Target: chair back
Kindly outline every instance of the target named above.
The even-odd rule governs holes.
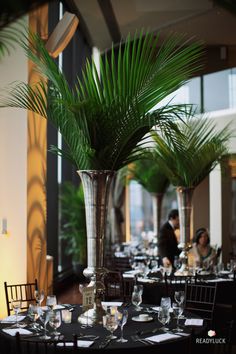
[[[122,302],[124,298],[123,285],[123,279],[121,273],[116,271],[110,271],[105,275],[104,279],[105,291],[105,300],[109,301],[112,300],[122,300]]]
[[[174,295],[175,291],[185,290],[185,286],[186,282],[193,283],[197,282],[196,281],[196,277],[192,275],[186,276],[180,276],[182,275],[177,276],[173,275],[167,276],[166,272],[164,276],[165,286],[165,295],[172,298],[172,300],[174,299]]]
[[[213,320],[215,305],[217,287],[217,283],[211,284],[194,283],[186,282],[185,289],[185,310],[195,313],[200,316],[207,321],[208,325],[211,325]]]
[[[63,349],[70,353],[75,352],[77,348],[77,335],[73,335],[71,340],[70,341],[62,340],[52,340],[54,339],[46,340],[34,340],[33,338],[29,339],[24,338],[17,332],[15,337],[16,343],[16,354],[49,354],[60,353],[64,352]]]
[[[36,301],[34,295],[34,291],[38,289],[37,280],[35,278],[35,282],[31,283],[19,284],[7,284],[7,282],[4,282],[5,294],[7,308],[8,316],[10,315],[13,310],[11,304],[11,300],[16,298],[21,299],[22,303],[21,308],[21,310],[25,310],[28,308],[29,304]]]

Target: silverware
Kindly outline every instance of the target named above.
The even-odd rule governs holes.
[[[106,340],[99,345],[99,348],[104,348],[108,346],[108,345],[111,341],[110,337],[109,339]]]
[[[141,338],[137,335],[133,335],[132,337],[131,335],[131,339],[136,342],[138,341],[146,345],[149,344],[153,344],[153,342],[149,341],[151,340]]]

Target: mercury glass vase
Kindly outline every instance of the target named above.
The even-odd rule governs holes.
[[[82,182],[84,193],[86,217],[87,241],[87,267],[83,272],[85,276],[91,280],[88,286],[94,287],[94,304],[92,309],[90,309],[79,317],[78,320],[81,323],[88,323],[92,325],[102,323],[102,317],[105,313],[102,307],[101,302],[103,298],[105,290],[103,279],[106,272],[104,265],[104,243],[106,234],[107,214],[110,187],[115,171],[107,170],[79,170],[78,173]]]
[[[191,217],[192,209],[192,200],[194,188],[182,187],[176,187],[177,196],[179,213],[180,227],[180,240],[179,247],[181,251],[180,256],[179,256],[182,263],[181,268],[174,274],[179,275],[189,275],[188,260],[188,252],[191,247],[190,236]]]
[[[153,222],[154,240],[156,244],[157,242],[157,237],[159,232],[160,226],[161,216],[162,204],[164,193],[153,193],[151,194],[152,198],[153,214]]]

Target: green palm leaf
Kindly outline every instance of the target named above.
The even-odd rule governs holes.
[[[78,169],[108,169],[117,170],[130,162],[136,160],[139,154],[139,143],[155,124],[161,127],[173,127],[172,120],[183,108],[169,105],[155,110],[151,113],[149,111],[164,98],[185,83],[200,66],[199,60],[202,50],[199,44],[191,43],[182,37],[173,36],[167,39],[157,51],[159,38],[150,33],[135,35],[134,41],[129,36],[124,44],[119,47],[117,52],[113,47],[110,54],[100,58],[100,77],[93,61],[88,61],[82,75],[82,80],[78,79],[76,85],[71,89],[64,76],[47,52],[42,41],[37,35],[31,34],[29,48],[26,39],[22,44],[28,56],[35,64],[37,69],[48,81],[48,86],[43,80],[32,86],[22,83],[15,84],[7,90],[7,97],[1,97],[1,106],[19,107],[31,110],[50,120],[61,133],[68,148],[63,152],[54,147],[53,151],[71,160]]]
[[[216,165],[228,152],[227,144],[231,135],[229,125],[220,131],[216,131],[214,123],[208,118],[203,117],[199,118],[195,117],[195,112],[193,108],[186,112],[186,122],[177,123],[178,129],[172,131],[172,134],[158,134],[155,132],[152,133],[152,137],[155,143],[155,148],[153,152],[154,158],[157,158],[162,171],[174,186],[191,187],[196,187],[211,171]]]

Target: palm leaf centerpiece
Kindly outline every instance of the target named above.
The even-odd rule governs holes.
[[[104,312],[101,303],[104,291],[103,276],[105,272],[104,267],[104,245],[107,205],[109,189],[113,173],[122,167],[136,159],[139,154],[139,143],[154,125],[171,125],[171,118],[176,111],[176,107],[167,106],[149,112],[155,105],[186,82],[193,73],[200,66],[198,63],[202,48],[197,44],[191,43],[175,36],[169,38],[157,49],[158,37],[148,33],[143,36],[142,32],[132,40],[129,36],[119,48],[116,56],[114,47],[109,55],[100,58],[100,76],[93,61],[88,61],[82,75],[82,80],[78,79],[74,87],[70,88],[65,77],[49,55],[41,39],[36,35],[30,35],[30,48],[26,42],[22,44],[28,56],[34,63],[37,69],[47,80],[48,84],[43,80],[32,86],[24,83],[20,83],[14,86],[5,99],[0,100],[1,106],[21,107],[35,112],[51,121],[60,132],[67,146],[66,150],[60,150],[55,146],[53,150],[71,161],[77,168],[83,183],[86,211],[88,266],[83,273],[91,279],[90,285],[94,287],[94,302],[93,309],[78,319],[82,323],[101,323]]]
[[[154,158],[155,154],[144,153],[142,159],[136,161],[128,166],[128,170],[127,174],[128,176],[128,180],[135,180],[141,185],[152,195],[153,213],[153,220],[154,236],[157,237],[160,225],[161,215],[161,209],[163,197],[165,192],[169,185],[169,181],[165,174],[163,173],[158,161]]]
[[[94,61],[88,61],[82,75],[82,80],[78,79],[74,87],[70,87],[65,77],[48,53],[41,39],[35,34],[30,34],[30,47],[26,41],[22,43],[27,55],[35,64],[36,68],[48,82],[41,81],[32,86],[21,82],[6,90],[7,96],[0,98],[0,106],[19,107],[28,109],[37,113],[51,121],[61,133],[67,146],[66,150],[62,151],[54,147],[54,151],[68,159],[80,170],[117,170],[137,158],[137,145],[152,126],[166,124],[176,111],[177,107],[166,106],[150,112],[153,107],[168,95],[187,81],[194,71],[200,67],[199,58],[202,52],[201,46],[175,36],[168,38],[158,50],[158,37],[150,33],[145,34],[141,33],[132,40],[129,36],[124,44],[120,46],[117,53],[113,47],[109,56],[100,57],[100,76],[98,73]]]
[[[173,185],[177,187],[177,192],[180,220],[180,243],[179,247],[184,250],[180,257],[184,259],[182,268],[177,274],[186,275],[188,271],[187,266],[187,251],[190,246],[190,221],[192,206],[192,198],[195,187],[203,181],[203,180],[221,160],[228,152],[227,144],[231,134],[228,126],[217,132],[215,126],[209,118],[197,118],[194,109],[191,107],[186,113],[186,122],[177,123],[177,129],[173,130],[172,134],[164,135],[153,133],[152,136],[155,143],[154,156],[156,156],[163,171]]]

